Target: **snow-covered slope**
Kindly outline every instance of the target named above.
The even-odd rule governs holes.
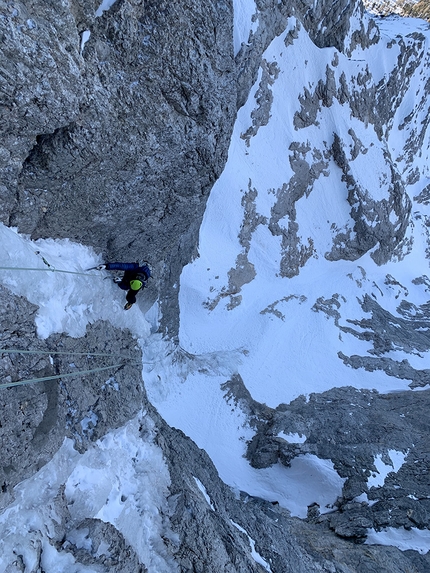
[[[430,182],[429,171],[428,91],[430,34],[426,23],[392,18],[379,21],[381,41],[349,59],[332,48],[317,49],[299,23],[291,17],[287,30],[273,41],[264,54],[258,77],[245,106],[238,113],[226,168],[211,193],[201,231],[198,258],[184,269],[180,285],[180,344],[184,354],[161,369],[145,370],[145,378],[151,399],[170,424],[180,428],[211,455],[223,479],[233,487],[284,505],[295,515],[306,517],[307,506],[316,501],[325,513],[341,494],[343,479],[337,475],[330,460],[321,460],[308,453],[293,459],[289,468],[280,464],[261,469],[251,467],[245,457],[247,444],[254,432],[244,401],[250,399],[273,408],[303,396],[337,387],[350,386],[387,393],[424,387],[429,383],[428,270],[427,206],[424,191]],[[381,127],[372,117],[372,106],[382,105],[378,92],[390,93],[389,79],[400,72],[399,63],[415,71],[401,94],[390,94],[389,122]],[[227,394],[228,381],[237,376],[243,383],[240,395]],[[355,104],[369,107],[368,119],[358,116]],[[349,167],[343,170],[336,152],[336,141]],[[377,313],[384,313],[385,324],[371,327]],[[148,357],[160,353],[160,346],[147,349]],[[421,142],[415,153],[407,152],[418,138]],[[365,232],[373,242],[363,246]],[[353,97],[342,99],[342,89]],[[374,89],[375,100],[367,99]],[[391,240],[390,252],[384,249]]]

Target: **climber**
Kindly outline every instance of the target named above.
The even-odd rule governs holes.
[[[126,297],[127,302],[123,309],[129,310],[136,301],[136,294],[146,286],[146,281],[150,278],[151,274],[149,266],[144,263],[141,267],[138,262],[134,263],[126,263],[117,262],[113,263],[107,263],[96,266],[97,270],[116,270],[125,271],[122,279],[118,277],[112,280],[123,290],[128,290]]]

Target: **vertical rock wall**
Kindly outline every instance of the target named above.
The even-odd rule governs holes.
[[[232,45],[232,5],[226,0],[207,2],[155,2],[139,0],[117,0],[109,10],[95,18],[95,2],[52,2],[41,0],[27,4],[23,2],[5,2],[0,20],[3,40],[2,75],[4,96],[1,102],[2,136],[1,160],[2,221],[34,237],[66,237],[93,246],[110,259],[147,259],[153,264],[159,287],[168,301],[170,286],[176,281],[183,264],[189,260],[196,244],[199,225],[209,191],[224,165],[234,118],[236,94]],[[84,30],[90,31],[89,41],[82,43]]]

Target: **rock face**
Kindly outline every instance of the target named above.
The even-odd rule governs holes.
[[[151,260],[166,302],[171,298],[169,289],[176,281],[182,267],[194,253],[199,225],[209,191],[224,166],[235,113],[234,63],[231,43],[232,7],[227,0],[208,2],[144,2],[140,0],[123,0],[115,2],[109,11],[95,18],[95,1],[70,2],[35,2],[29,7],[23,2],[6,2],[0,23],[4,40],[2,73],[6,91],[1,110],[3,139],[0,152],[2,193],[7,199],[2,205],[2,221],[34,237],[67,237],[95,247],[108,259]],[[85,45],[82,40],[85,29],[92,33]]]
[[[69,238],[92,246],[108,258],[151,260],[157,285],[152,294],[162,304],[162,331],[174,337],[178,328],[176,285],[182,268],[196,253],[199,227],[211,186],[223,170],[237,107],[244,103],[255,80],[263,52],[273,38],[285,30],[288,17],[297,17],[297,29],[291,29],[287,41],[292,41],[302,25],[319,47],[334,46],[349,57],[355,45],[368,46],[380,35],[372,19],[362,18],[361,28],[351,29],[353,16],[363,16],[362,2],[329,2],[257,0],[258,26],[234,59],[232,43],[232,4],[226,0],[191,1],[117,0],[109,10],[99,15],[93,0],[0,1],[0,131],[0,221],[34,237]],[[427,427],[429,393],[383,395],[349,388],[336,389],[272,409],[253,401],[238,376],[224,387],[249,415],[256,431],[246,454],[253,467],[263,468],[278,462],[287,465],[301,453],[332,459],[337,471],[346,480],[334,513],[320,515],[319,507],[310,507],[307,520],[294,519],[283,508],[239,491],[236,496],[220,479],[209,457],[181,432],[166,425],[147,400],[143,383],[136,371],[141,356],[131,335],[104,323],[93,323],[81,339],[58,335],[38,340],[34,324],[35,306],[0,287],[0,338],[3,348],[31,349],[39,354],[0,354],[3,384],[78,370],[93,370],[88,376],[2,389],[0,504],[3,508],[14,500],[16,484],[42,469],[68,437],[81,454],[111,429],[120,427],[144,410],[155,430],[155,440],[165,456],[171,482],[164,518],[172,533],[164,539],[163,550],[172,563],[172,571],[209,573],[261,571],[284,572],[428,572],[430,556],[388,547],[361,546],[367,527],[430,528]],[[309,150],[297,141],[290,146],[293,177],[287,187],[276,190],[277,200],[267,223],[272,233],[282,237],[285,254],[280,269],[282,276],[294,276],[314,250],[301,247],[293,223],[287,237],[279,223],[287,214],[294,224],[296,202],[307,192],[308,184],[324,173],[329,158],[339,167],[348,186],[350,204],[355,225],[348,236],[340,234],[327,258],[354,260],[370,250],[377,264],[400,254],[412,209],[390,155],[386,154],[388,200],[373,203],[354,179],[351,166],[358,155],[368,153],[351,129],[348,148],[336,133],[332,147],[313,151],[313,165],[303,159]],[[401,46],[397,79],[390,77],[383,92],[362,77],[353,93],[344,82],[336,83],[331,69],[313,92],[305,90],[294,120],[297,131],[315,121],[319,108],[349,101],[354,115],[372,123],[380,139],[422,51],[422,37]],[[411,379],[411,387],[427,385],[430,373],[382,356],[393,346],[416,352],[429,350],[428,338],[422,331],[429,318],[428,305],[412,308],[401,305],[402,320],[390,316],[369,297],[362,302],[371,319],[349,326],[347,331],[374,344],[374,357],[340,356],[351,368],[381,369],[391,375]],[[74,523],[63,488],[52,502],[58,524],[48,543],[60,554],[99,571],[143,572],[147,569],[137,553],[115,526],[93,517]],[[237,293],[253,276],[254,268],[247,258],[250,234],[262,221],[254,206],[256,193],[251,184],[243,199],[247,219],[238,238],[245,251],[228,278],[232,306],[238,303]],[[243,139],[251,138],[270,117],[270,86],[278,70],[263,61],[264,73],[259,86],[254,121]],[[378,486],[370,485],[378,463],[394,468],[394,452],[405,457],[400,469]],[[320,300],[314,309],[337,321],[338,300]],[[303,443],[290,443],[277,435],[281,432],[306,435]],[[8,570],[26,571],[23,555],[18,554]],[[33,570],[42,569],[42,546],[39,541]],[[409,145],[410,155],[416,153],[421,138],[414,136]],[[429,203],[428,192],[422,192],[419,201]],[[139,434],[144,441],[149,431],[142,426]],[[424,134],[427,119],[415,131]],[[88,348],[104,356],[90,357]]]
[[[397,527],[429,529],[429,491],[426,468],[429,462],[426,442],[429,429],[423,421],[430,397],[429,390],[419,393],[419,398],[410,392],[401,392],[391,395],[381,395],[374,391],[361,391],[346,387],[311,396],[308,403],[301,397],[286,405],[281,405],[275,410],[259,407],[248,402],[247,407],[253,411],[257,432],[248,446],[247,456],[253,466],[259,468],[267,467],[278,462],[288,466],[297,455],[313,454],[322,459],[331,459],[340,476],[346,478],[341,497],[336,501],[337,512],[319,517],[316,522],[324,522],[340,536],[357,540],[365,537],[368,528]],[[237,379],[229,389],[243,398]],[[392,474],[375,481],[374,477],[380,477],[381,467]]]
[[[412,4],[406,0],[364,0],[364,4],[367,10],[376,14],[386,16],[394,14],[398,14],[402,16],[421,18],[428,20],[430,19],[430,8],[428,4],[425,0],[418,0]]]
[[[2,383],[7,384],[30,379],[55,377],[62,373],[89,371],[88,375],[49,380],[45,382],[1,389],[0,401],[2,414],[0,432],[2,450],[0,476],[2,494],[0,504],[8,503],[13,487],[20,481],[28,477],[49,461],[67,437],[73,439],[77,450],[83,451],[93,442],[102,436],[110,429],[121,426],[135,415],[143,407],[144,399],[142,395],[143,387],[141,379],[136,380],[135,372],[141,358],[131,334],[114,328],[108,323],[95,323],[88,328],[86,336],[78,339],[56,335],[42,341],[37,338],[34,320],[35,306],[0,287],[1,327],[0,337],[2,349],[31,350],[32,354],[18,353],[3,353],[1,361]],[[88,354],[90,348],[102,356],[92,356]]]
[[[140,0],[117,0],[108,11],[99,14],[90,0],[67,2],[32,2],[31,7],[20,1],[6,2],[1,15],[3,97],[0,103],[2,138],[0,149],[1,221],[35,237],[69,238],[95,247],[106,259],[149,260],[154,266],[155,287],[149,295],[148,306],[157,296],[162,306],[162,329],[174,336],[177,328],[176,284],[182,268],[196,253],[198,231],[209,191],[224,167],[237,104],[243,105],[261,62],[261,54],[273,38],[285,29],[289,15],[297,17],[318,47],[334,46],[348,55],[357,44],[364,48],[378,41],[379,33],[374,21],[363,17],[362,3],[342,1],[329,8],[323,3],[292,3],[263,0],[257,2],[258,27],[233,60],[231,37],[232,7],[227,0],[189,3],[147,2]],[[384,263],[403,238],[410,208],[397,174],[392,168],[389,203],[376,205],[356,183],[348,165],[356,158],[345,157],[340,149],[350,144],[337,138],[331,150],[319,150],[321,157],[330,152],[348,180],[351,206],[359,202],[360,209],[351,213],[357,224],[350,238],[341,233],[331,258],[356,258],[380,242],[380,248],[373,257]],[[368,116],[380,136],[393,111],[392,99],[400,100],[413,66],[419,62],[419,43],[405,47],[397,69],[400,76],[380,85],[368,86],[369,78],[362,78],[353,94],[344,84],[336,86],[329,69],[326,84],[319,85],[314,94],[305,91],[297,121],[298,130],[313,121],[320,107],[348,100],[356,117]],[[277,224],[281,217],[294,215],[294,203],[305,193],[308,178],[317,178],[324,169],[324,160],[309,166],[306,177],[300,144],[293,142],[293,168],[298,171],[289,188],[282,189],[270,223],[273,234],[284,234]],[[298,249],[292,222],[291,234],[283,239],[288,256],[282,263],[282,275],[291,277],[312,253],[312,245],[305,253]],[[276,70],[269,69],[262,81],[254,130],[266,122],[270,111],[269,91],[262,85],[276,77]],[[377,229],[369,229],[376,214],[380,215]],[[367,151],[355,140],[356,155]],[[352,29],[352,22],[360,18],[362,28]],[[386,212],[395,213],[396,220],[387,220]],[[393,163],[387,153],[387,169]]]
[[[288,512],[275,504],[242,493],[236,497],[219,479],[212,463],[204,451],[197,448],[180,432],[162,425],[157,439],[166,456],[172,480],[171,492],[174,503],[170,521],[173,530],[179,534],[179,542],[168,544],[182,572],[201,571],[214,573],[221,570],[234,572],[270,570],[277,573],[331,571],[401,572],[408,568],[424,572],[429,564],[429,558],[410,551],[405,553],[391,547],[361,546],[331,535],[335,520],[325,519],[303,521],[290,517]],[[249,549],[251,541],[255,543],[255,550],[263,560],[258,562],[250,560]],[[202,484],[207,495],[202,494]],[[337,529],[342,533],[340,524]]]

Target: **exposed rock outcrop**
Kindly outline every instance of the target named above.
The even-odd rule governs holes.
[[[427,439],[429,428],[423,421],[429,406],[430,392],[426,391],[415,394],[409,392],[381,395],[375,391],[359,391],[353,388],[343,388],[333,389],[322,394],[312,394],[307,402],[302,396],[287,405],[281,405],[274,410],[248,401],[236,379],[229,388],[252,414],[257,432],[248,446],[247,456],[254,467],[261,468],[280,463],[288,466],[295,457],[306,454],[313,454],[322,459],[331,459],[338,474],[346,479],[341,497],[336,502],[336,512],[320,516],[315,522],[326,523],[340,536],[357,540],[366,536],[368,528],[397,527],[430,529],[430,516],[428,498],[430,492],[425,468],[428,464]],[[374,486],[371,478],[380,477],[380,470],[374,465],[379,458],[388,473]],[[403,460],[399,467],[394,467],[397,457]]]
[[[363,3],[367,10],[375,14],[383,16],[388,16],[393,14],[397,14],[403,16],[419,18],[430,20],[430,8],[428,4],[425,0],[417,0],[414,2],[410,2],[407,0],[363,0]]]
[[[9,502],[15,485],[32,474],[49,461],[67,436],[74,440],[75,448],[82,452],[93,442],[104,435],[108,430],[121,426],[135,415],[143,407],[145,398],[139,365],[142,356],[129,332],[117,330],[105,322],[97,322],[88,327],[85,337],[77,339],[61,335],[54,335],[45,340],[38,339],[34,322],[35,307],[22,298],[14,296],[6,289],[0,286],[1,348],[8,350],[19,349],[25,353],[2,352],[1,357],[2,383],[11,384],[25,380],[55,377],[42,382],[0,389],[1,418],[0,433],[1,452],[0,483],[1,488],[0,507]],[[58,379],[60,374],[76,373],[76,376]],[[88,370],[92,371],[86,375],[78,374]],[[102,356],[91,356],[92,351]]]
[[[290,517],[288,512],[276,503],[272,504],[259,498],[252,497],[243,492],[238,497],[220,481],[210,459],[180,432],[161,425],[158,440],[168,460],[172,481],[171,495],[174,509],[170,518],[171,527],[179,534],[179,543],[169,544],[182,572],[203,571],[210,573],[222,570],[234,572],[270,570],[274,573],[328,572],[347,571],[386,572],[402,572],[404,568],[413,567],[424,572],[430,561],[428,556],[408,552],[404,553],[390,547],[361,546],[334,536],[330,533],[335,523],[325,516],[316,523],[303,521]],[[250,557],[250,549],[254,543],[254,562]],[[344,523],[352,516],[343,513]],[[337,525],[338,532],[342,533],[341,526]],[[364,524],[362,510],[360,517]],[[283,416],[279,413],[278,421]]]

